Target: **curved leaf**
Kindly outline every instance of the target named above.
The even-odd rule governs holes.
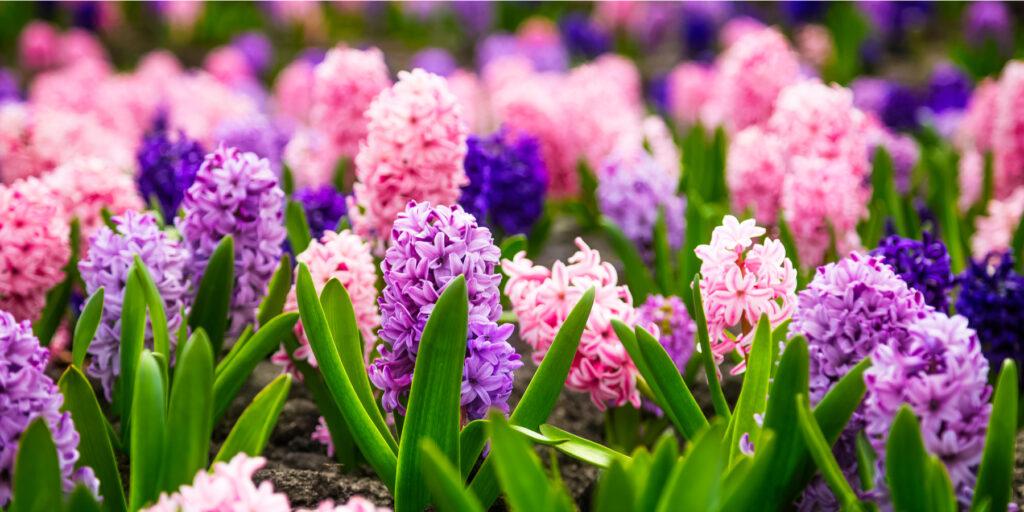
[[[805,442],[809,449],[811,455],[830,489],[837,498],[845,511],[861,511],[857,495],[847,480],[833,454],[831,444],[825,438],[815,419],[806,396],[798,395],[795,400],[798,423]]]
[[[312,239],[311,233],[311,229],[307,220],[305,212],[301,204],[293,200],[288,199],[285,216],[285,223],[288,241],[295,254],[301,254],[308,246]]]
[[[649,294],[653,293],[657,286],[637,248],[629,238],[612,221],[602,216],[598,224],[604,231],[609,242],[615,252],[623,263],[625,280],[633,298],[636,303],[642,303]]]
[[[215,355],[219,353],[223,343],[228,321],[228,314],[233,296],[235,264],[235,250],[232,236],[228,235],[219,242],[209,259],[198,287],[198,291],[192,305],[187,325],[194,331],[201,327],[206,331]]]
[[[132,429],[133,433],[130,437],[130,510],[135,511],[156,499],[160,491],[160,480],[165,454],[166,432],[164,378],[161,373],[160,364],[152,353],[145,349],[139,357],[133,392],[131,415]]]
[[[167,318],[163,299],[147,267],[137,253],[134,257],[134,271],[138,273],[150,318],[150,326],[153,342],[153,353],[163,356],[163,372],[167,372],[171,355],[170,344],[170,335],[167,323]]]
[[[293,280],[291,257],[287,252],[281,256],[280,262],[270,280],[267,293],[259,305],[257,316],[257,325],[262,326],[281,313],[287,300],[288,293],[291,289]]]
[[[719,380],[717,368],[712,352],[701,291],[699,285],[701,276],[698,272],[691,283],[691,294],[694,307],[694,320],[697,325],[697,335],[705,371],[712,397],[713,406],[717,415],[727,420],[732,416]]]
[[[486,420],[482,419],[470,421],[461,431],[460,434],[460,444],[461,474],[463,481],[467,480],[472,470],[475,466],[479,456],[486,442]]]
[[[987,502],[990,510],[1005,510],[1012,494],[1012,483],[1015,460],[1015,442],[1018,411],[1018,380],[1016,364],[1008,359],[1003,363],[994,395],[993,404],[972,504],[972,510],[978,510],[982,502]]]
[[[772,365],[772,348],[773,340],[771,328],[767,315],[762,314],[757,325],[751,349],[747,359],[747,370],[744,376],[742,388],[728,430],[732,437],[728,440],[730,448],[730,463],[735,462],[742,454],[739,450],[740,441],[743,435],[748,435],[750,440],[756,447],[759,437],[760,427],[754,418],[754,414],[763,414],[766,408]]]
[[[543,491],[550,487],[541,462],[522,437],[513,430],[505,418],[498,412],[492,410],[488,424],[489,437],[492,441],[492,453],[488,460],[493,460],[498,478],[511,510],[519,512],[537,511],[547,509],[547,501]]]
[[[597,512],[629,512],[634,510],[634,496],[636,491],[620,460],[612,460],[609,467],[603,473],[597,484],[593,510]]]
[[[120,353],[121,371],[115,383],[115,403],[121,404],[119,410],[123,419],[128,417],[128,425],[122,425],[122,436],[126,440],[131,421],[130,414],[134,394],[133,390],[136,368],[144,348],[146,324],[146,307],[145,296],[139,274],[134,270],[134,263],[127,276],[126,283],[123,293],[120,330]]]
[[[250,404],[243,412],[225,440],[213,462],[228,462],[238,453],[245,453],[251,456],[257,456],[261,454],[276,424],[291,386],[291,375],[286,373],[279,376],[258,393]]]
[[[69,240],[69,258],[62,270],[65,277],[59,284],[47,292],[43,310],[37,320],[33,322],[33,331],[39,339],[42,346],[47,346],[58,329],[61,323],[68,312],[71,294],[76,282],[80,280],[77,264],[80,251],[80,221],[75,217],[70,223]]]
[[[101,286],[89,297],[75,326],[72,345],[73,364],[80,368],[84,367],[84,362],[89,347],[95,336],[102,315],[105,290]]]
[[[603,445],[589,440],[544,423],[540,428],[540,434],[551,441],[551,445],[559,451],[576,459],[601,468],[610,468],[614,461],[629,462],[631,457]]]
[[[666,409],[671,409],[674,417],[678,418],[682,428],[681,432],[689,439],[708,425],[707,420],[683,379],[681,373],[669,356],[662,345],[648,332],[638,325],[635,329],[636,342],[642,358],[645,362],[645,366],[649,368],[651,380],[657,383],[657,387],[664,396]]]
[[[456,469],[431,439],[423,439],[420,446],[422,453],[422,475],[437,505],[437,509],[443,512],[484,512],[478,500],[463,486],[462,479]]]
[[[906,511],[928,511],[930,499],[926,489],[926,481],[928,473],[928,455],[922,439],[918,422],[912,411],[904,404],[897,414],[890,430],[886,446],[886,476],[895,510]]]
[[[725,431],[725,422],[717,419],[707,428],[697,435],[689,445],[685,456],[677,464],[669,477],[665,492],[659,501],[657,511],[662,512],[681,510],[716,510],[721,499],[723,476],[727,463],[727,451],[723,446]]]
[[[56,447],[44,418],[37,418],[31,422],[20,438],[14,466],[12,488],[13,494],[9,512],[36,512],[60,510],[62,503],[62,475]]]
[[[209,445],[212,428],[213,386],[213,355],[210,343],[204,331],[200,329],[195,332],[186,343],[176,364],[175,377],[171,388],[167,423],[168,445],[163,481],[162,490],[172,492],[182,485],[191,482],[198,471],[207,465],[209,454]]]

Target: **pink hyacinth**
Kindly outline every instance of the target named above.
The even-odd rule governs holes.
[[[819,68],[826,64],[828,60],[833,55],[834,47],[831,33],[826,26],[815,24],[808,24],[799,29],[796,35],[797,47],[800,55],[804,61],[813,66]]]
[[[533,361],[540,363],[569,313],[589,287],[596,287],[595,301],[566,383],[569,389],[589,393],[594,404],[600,409],[631,404],[635,407],[640,406],[640,396],[636,386],[636,368],[611,327],[611,319],[616,318],[629,325],[635,324],[636,315],[629,289],[618,284],[616,271],[610,263],[601,261],[599,253],[577,238],[576,243],[579,250],[565,263],[557,260],[551,268],[536,265],[521,252],[511,260],[504,260],[501,265],[508,279],[504,290],[518,318],[521,338],[533,348]]]
[[[778,95],[788,85],[799,79],[799,63],[796,55],[782,34],[774,28],[767,28],[744,35],[720,56],[717,66],[719,71],[714,88],[715,101],[721,112],[724,123],[731,131],[737,131],[751,125],[766,122],[771,115]]]
[[[731,47],[748,35],[758,33],[768,28],[763,22],[750,16],[744,16],[742,15],[733,17],[723,24],[718,37],[720,43],[723,48],[727,49]]]
[[[685,62],[678,65],[669,73],[667,86],[669,110],[675,120],[685,126],[693,125],[702,119],[702,111],[712,96],[714,88],[710,86],[715,81],[715,69],[698,63]]]
[[[250,118],[259,115],[258,106],[252,98],[242,93],[233,90],[206,72],[197,72],[192,74],[181,75],[166,87],[165,98],[170,127],[174,130],[183,130],[190,138],[198,140],[204,147],[216,147],[217,143],[214,137],[215,130],[225,122],[234,119]]]
[[[781,141],[778,136],[757,126],[751,126],[739,132],[729,145],[726,169],[726,176],[734,211],[745,211],[749,208],[758,223],[773,224],[776,220],[781,201],[782,185],[787,169]]]
[[[722,225],[714,229],[710,244],[700,245],[694,251],[701,260],[701,274],[700,289],[707,320],[710,339],[715,358],[720,361],[723,355],[736,349],[745,355],[749,350],[753,328],[764,313],[774,328],[791,317],[796,301],[796,273],[781,241],[765,238],[760,244],[753,241],[766,233],[765,229],[757,226],[752,218],[741,222],[731,215],[726,215]],[[727,334],[727,330],[738,327],[740,331],[736,337]],[[741,371],[745,366],[741,364],[733,371]]]
[[[108,128],[103,125],[101,119],[91,113],[78,113],[66,110],[45,107],[32,110],[32,143],[37,153],[46,155],[58,165],[84,158],[98,158],[110,163],[112,167],[125,172],[132,172],[135,167],[134,149],[138,141],[120,132]]]
[[[273,92],[274,103],[277,114],[296,123],[304,123],[308,121],[313,102],[314,74],[315,65],[307,59],[299,58],[287,65],[278,75],[274,83]]]
[[[969,149],[961,154],[958,165],[959,169],[958,175],[960,190],[960,195],[958,203],[961,211],[965,211],[981,198],[984,178],[984,171],[985,159],[977,150]]]
[[[91,158],[87,159],[74,160],[59,167],[43,178],[56,193],[56,199],[61,203],[64,214],[63,221],[69,224],[74,217],[79,220],[81,226],[83,254],[87,249],[87,242],[98,229],[105,224],[101,213],[104,208],[115,216],[129,210],[142,210],[145,204],[137,191],[133,177],[103,160]]]
[[[59,57],[60,34],[54,26],[44,21],[34,21],[25,26],[19,36],[18,45],[19,58],[20,62],[26,69],[37,70],[53,66],[57,64]]]
[[[1024,62],[1012,61],[1006,65],[1001,76],[999,93],[996,99],[992,139],[994,182],[995,197],[1003,198],[1009,195],[1018,187],[1024,184],[1024,140],[1020,135],[1024,130]]]
[[[203,63],[203,68],[221,82],[229,86],[236,86],[254,79],[254,71],[250,66],[245,54],[235,46],[227,45],[212,49],[206,56]]]
[[[64,279],[63,267],[67,262],[70,254],[68,225],[65,221],[61,205],[48,185],[34,178],[28,178],[8,186],[0,185],[0,310],[8,311],[18,320],[36,320],[43,307],[47,291]]]
[[[51,157],[40,151],[33,142],[33,130],[30,118],[30,110],[26,104],[14,102],[0,104],[0,182],[10,184],[20,179],[40,175],[49,170],[55,165]]]
[[[316,130],[308,128],[302,128],[296,131],[284,148],[282,156],[283,161],[291,171],[297,187],[317,187],[333,183],[336,166],[339,155],[336,149],[329,141],[325,135]]]
[[[868,157],[868,122],[863,113],[854,107],[852,91],[837,85],[828,86],[817,80],[804,80],[785,88],[779,95],[773,114],[768,123],[769,129],[780,135],[786,154],[822,158],[831,160],[840,159],[848,161],[858,177],[867,176],[870,172],[870,163]]]
[[[351,158],[359,151],[359,143],[367,137],[367,111],[376,96],[391,85],[383,53],[375,48],[360,50],[339,46],[327,52],[325,59],[315,67],[311,113],[311,125],[325,134],[341,155]],[[424,115],[409,111],[401,114],[409,116]],[[396,106],[393,115],[399,115],[402,107]],[[411,102],[408,107],[415,106]]]
[[[996,102],[1000,91],[999,83],[990,78],[985,78],[975,89],[972,95],[966,111],[959,127],[957,138],[958,145],[962,148],[974,148],[980,152],[986,152],[992,148],[994,126],[996,118]]]
[[[320,503],[316,509],[300,509],[296,512],[391,512],[390,509],[375,506],[373,503],[359,496],[353,496],[344,505],[335,505],[333,501],[329,500]]]
[[[286,495],[274,491],[272,483],[266,480],[257,486],[252,479],[255,472],[266,464],[263,457],[252,457],[240,452],[228,462],[215,463],[211,472],[201,469],[196,475],[191,485],[184,485],[172,494],[161,493],[158,503],[144,510],[148,512],[226,512],[245,511],[290,512],[289,502]]]
[[[356,232],[382,245],[389,235],[393,221],[411,200],[441,204],[455,204],[466,179],[462,163],[467,151],[466,140],[468,133],[456,98],[448,89],[444,78],[419,69],[399,72],[399,82],[379,94],[367,111],[369,133],[356,158],[356,182],[354,186],[354,200],[349,209]]]
[[[632,63],[619,56],[606,55],[589,64],[585,64],[571,70],[561,91],[567,121],[572,120],[570,132],[577,158],[585,161],[595,170],[614,149],[619,139],[640,125],[643,113],[639,100],[639,73]]]
[[[374,331],[379,323],[376,299],[377,294],[376,285],[377,275],[369,245],[356,235],[347,230],[339,232],[325,231],[321,239],[311,241],[309,246],[296,257],[297,263],[307,263],[318,294],[331,279],[336,279],[343,285],[351,300],[355,315],[367,351],[374,349]],[[295,329],[300,345],[292,355],[297,359],[304,359],[315,367],[316,361],[301,324],[297,323]],[[287,351],[282,347],[273,357],[274,362],[294,372]],[[298,311],[297,299],[293,288],[288,297],[284,311]]]
[[[494,128],[491,118],[490,108],[484,87],[477,75],[469,71],[458,69],[446,77],[449,88],[456,97],[462,108],[463,114],[471,133],[490,133]]]
[[[993,253],[998,255],[1010,250],[1013,237],[1024,213],[1024,185],[1004,199],[992,199],[988,205],[988,215],[976,219],[976,229],[971,242],[972,252],[975,258],[983,258]]]

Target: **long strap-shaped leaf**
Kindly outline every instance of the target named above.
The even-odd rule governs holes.
[[[311,229],[307,220],[305,213],[301,204],[292,200],[288,200],[286,209],[285,222],[287,237],[295,254],[300,254],[306,249],[311,241]]]
[[[216,456],[214,462],[228,462],[238,453],[245,453],[251,456],[257,456],[261,454],[276,424],[277,420],[287,398],[291,385],[291,375],[286,373],[276,378],[255,396],[251,404],[245,409],[228,435]]]
[[[209,336],[215,355],[219,353],[223,343],[224,334],[227,326],[227,316],[231,304],[234,286],[235,259],[233,238],[228,234],[219,242],[209,259],[198,287],[198,291],[191,308],[187,324],[193,330],[202,327]]]
[[[443,512],[484,512],[479,502],[464,486],[458,471],[431,439],[424,439],[420,448],[423,453],[422,476],[431,492],[438,509]]]
[[[161,490],[172,492],[182,485],[191,482],[196,472],[205,467],[209,457],[209,445],[212,428],[213,386],[213,355],[209,340],[203,330],[199,328],[187,341],[177,362],[168,405],[168,446]]]
[[[73,364],[79,368],[83,368],[88,349],[95,336],[102,315],[105,292],[104,288],[100,287],[89,297],[75,326],[72,345]]]
[[[146,349],[139,357],[134,386],[131,413],[132,429],[133,433],[130,437],[130,510],[134,511],[155,500],[159,495],[161,473],[164,461],[166,438],[165,400],[164,379],[157,358]]]
[[[857,512],[862,511],[857,495],[843,474],[841,469],[832,452],[831,444],[825,438],[815,419],[806,396],[798,395],[795,400],[798,423],[805,442],[809,449],[811,456],[816,463],[827,484],[839,501],[844,511]]]
[[[1016,364],[1008,359],[1003,364],[996,389],[990,418],[971,509],[975,511],[980,510],[981,504],[987,502],[989,511],[1005,510],[1011,496],[1013,472],[1015,460],[1015,441],[1018,411],[1018,380]]]
[[[722,446],[726,427],[724,421],[716,420],[712,425],[697,435],[690,444],[684,458],[677,463],[666,485],[667,492],[663,494],[657,508],[658,512],[667,512],[677,510],[716,510],[721,498],[722,476],[728,463],[727,452]]]
[[[735,462],[742,454],[739,449],[740,440],[745,433],[751,442],[756,445],[760,431],[760,427],[754,418],[754,414],[763,414],[766,406],[772,363],[772,332],[767,316],[762,314],[757,326],[750,354],[748,355],[747,370],[743,380],[743,385],[728,429],[729,435],[730,464]]]
[[[122,419],[127,418],[129,423],[122,425],[122,438],[127,442],[130,425],[131,403],[133,399],[133,388],[135,381],[135,374],[139,359],[144,349],[146,318],[146,309],[145,296],[140,277],[133,264],[128,274],[122,300],[120,357],[121,371],[115,385],[115,402],[120,405],[119,409]]]
[[[705,371],[712,397],[713,406],[717,415],[727,420],[731,417],[731,413],[728,403],[725,398],[718,376],[717,368],[712,352],[706,318],[700,286],[701,275],[698,273],[694,278],[691,284],[692,299],[694,306],[694,320],[697,325],[697,335]]]
[[[502,487],[511,510],[518,512],[536,511],[549,509],[549,504],[544,491],[553,485],[549,483],[539,459],[523,438],[512,429],[508,422],[500,413],[493,411],[489,417],[488,428],[492,444],[492,453],[488,460],[493,460]]]
[[[889,434],[886,447],[886,477],[893,502],[894,510],[909,512],[918,511],[922,512],[933,510],[928,506],[932,498],[927,494],[928,468],[928,455],[922,439],[918,422],[912,411],[905,405],[900,408],[893,422]]]
[[[279,265],[272,276],[268,286],[267,294],[261,302],[257,314],[257,325],[262,326],[281,313],[286,302],[288,294],[292,287],[293,279],[291,256],[286,253],[282,255]]]
[[[74,218],[70,225],[70,234],[69,243],[70,247],[69,258],[63,269],[65,277],[59,284],[47,292],[43,310],[38,319],[33,324],[33,331],[39,339],[42,346],[47,346],[56,332],[67,313],[72,291],[76,284],[80,279],[77,264],[80,251],[80,224],[78,219]]]
[[[301,319],[306,334],[331,395],[341,411],[358,446],[379,477],[390,489],[394,489],[397,460],[394,452],[375,426],[368,413],[363,407],[347,374],[344,369],[309,271],[305,264],[300,264],[298,268],[296,289]]]
[[[134,257],[134,271],[138,274],[149,315],[151,331],[153,340],[153,352],[162,356],[163,372],[167,373],[171,356],[170,345],[170,336],[164,302],[159,290],[149,271],[137,253]]]
[[[624,265],[626,283],[634,300],[639,303],[656,290],[657,286],[637,248],[629,238],[623,233],[621,229],[608,219],[602,217],[599,222],[607,237],[610,244]]]
[[[60,510],[63,495],[61,469],[59,465],[56,447],[44,418],[37,418],[31,422],[21,437],[14,465],[13,480],[13,498],[9,512],[39,512],[53,510]]]

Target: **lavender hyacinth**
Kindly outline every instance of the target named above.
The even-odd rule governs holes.
[[[465,275],[469,298],[469,319],[466,362],[464,369],[461,401],[464,419],[476,419],[484,416],[488,408],[495,407],[507,411],[507,401],[512,389],[514,370],[522,365],[519,356],[507,341],[513,330],[512,324],[497,324],[501,311],[499,290],[500,276],[496,271],[501,252],[494,244],[489,230],[478,226],[475,219],[459,207],[437,206],[411,201],[395,221],[392,233],[392,245],[388,248],[382,265],[385,287],[379,301],[382,317],[379,335],[385,343],[380,347],[380,356],[370,365],[370,377],[375,386],[384,391],[382,401],[385,410],[404,412],[404,401],[410,388],[420,338],[434,304],[447,284],[458,275]]]
[[[264,115],[255,115],[248,117],[228,120],[218,126],[214,132],[214,139],[225,146],[235,148],[240,151],[254,153],[259,157],[267,159],[275,170],[280,168],[284,147],[288,141]]]
[[[254,74],[261,74],[265,72],[273,60],[273,45],[266,35],[255,31],[251,31],[238,35],[233,39],[231,44],[241,52]]]
[[[139,168],[137,187],[143,198],[147,200],[154,198],[158,201],[165,219],[170,219],[174,217],[187,189],[191,185],[202,162],[205,153],[197,141],[189,139],[183,132],[172,133],[167,129],[165,117],[161,115],[157,120],[153,129],[144,136],[136,156]]]
[[[341,218],[347,214],[346,196],[340,192],[332,185],[325,185],[318,187],[304,187],[294,191],[293,198],[302,205],[313,237],[319,238],[326,231],[335,230]]]
[[[950,257],[944,243],[929,232],[924,232],[922,241],[904,238],[894,234],[883,238],[876,249],[870,252],[874,256],[880,256],[907,285],[923,294],[926,303],[939,311],[948,311],[949,303],[949,293],[953,285],[953,277],[950,265]]]
[[[982,344],[982,348],[991,366],[1000,367],[1004,359],[1014,359],[1019,365],[1024,365],[1024,332],[1021,328],[1021,320],[1024,316],[1024,276],[1014,271],[1014,261],[1011,254],[1007,253],[1000,258],[972,262],[968,268],[958,279],[961,287],[956,306],[957,312],[967,318],[971,328],[975,330]]]
[[[939,312],[933,312],[909,325],[907,337],[894,343],[878,346],[872,355],[873,364],[864,374],[867,391],[864,403],[867,436],[884,466],[885,445],[895,415],[903,404],[907,404],[920,421],[925,447],[945,464],[957,496],[963,506],[969,505],[982,452],[991,406],[989,400],[992,390],[988,383],[988,364],[982,354],[978,338],[966,319],[958,315],[951,317]],[[876,471],[878,485],[884,485],[884,471]]]
[[[188,252],[180,243],[163,232],[152,214],[129,211],[113,218],[117,233],[106,227],[100,228],[91,240],[87,257],[79,263],[79,269],[89,294],[95,293],[100,287],[104,288],[104,305],[102,318],[95,337],[88,350],[93,359],[88,368],[89,374],[100,379],[106,398],[111,398],[115,380],[120,371],[120,326],[124,287],[135,255],[138,255],[149,271],[163,299],[170,332],[176,332],[182,320],[182,310],[186,305],[186,294],[189,288],[187,275]],[[148,332],[146,342],[152,348],[152,335]],[[176,337],[172,336],[170,341],[172,348],[176,345]]]
[[[233,236],[235,253],[235,278],[228,337],[237,336],[246,324],[253,322],[255,310],[266,291],[266,286],[278,263],[285,234],[283,223],[285,196],[268,161],[250,153],[244,153],[234,148],[222,146],[207,156],[197,174],[195,183],[189,188],[183,201],[184,215],[176,223],[191,254],[189,273],[194,282],[198,283],[217,244],[227,235]]]
[[[468,150],[464,165],[469,182],[462,190],[459,205],[483,223],[496,227],[506,234],[527,233],[542,213],[548,180],[547,171],[540,154],[539,144],[534,137],[524,134],[514,136],[502,130],[488,137],[470,136],[467,141]]]
[[[10,101],[20,101],[20,93],[17,79],[10,71],[5,68],[0,68],[0,104]]]
[[[682,372],[685,368],[695,349],[694,338],[696,331],[696,324],[691,318],[682,300],[675,296],[650,295],[637,309],[638,316],[637,325],[643,326],[658,334],[658,340],[665,348],[676,367]]]
[[[635,155],[627,157],[616,155],[610,157],[601,170],[597,196],[600,211],[620,228],[627,237],[637,246],[649,262],[653,256],[653,233],[659,210],[664,209],[669,246],[674,249],[681,248],[684,238],[684,220],[685,200],[675,194],[677,184],[669,172],[663,168],[645,151]]]
[[[446,49],[435,47],[429,47],[421,50],[412,56],[410,68],[420,68],[432,73],[446,77],[452,74],[458,67],[455,58]]]
[[[84,484],[95,494],[98,490],[98,483],[90,467],[75,470],[75,464],[79,457],[78,447],[79,437],[70,414],[60,410],[63,403],[63,396],[45,370],[49,359],[49,351],[41,346],[32,331],[30,321],[17,322],[11,314],[0,310],[0,419],[0,507],[7,507],[11,497],[14,464],[17,448],[22,434],[33,420],[41,418],[46,422],[56,446],[65,491],[69,491],[77,484]]]

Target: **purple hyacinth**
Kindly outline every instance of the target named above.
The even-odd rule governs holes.
[[[563,16],[559,21],[560,32],[567,47],[571,53],[588,59],[592,59],[610,50],[611,44],[610,36],[604,28],[591,21],[587,15],[581,12],[570,12]]]
[[[601,169],[597,195],[600,211],[620,228],[627,237],[634,242],[649,262],[653,256],[653,233],[659,210],[664,209],[669,244],[672,249],[681,248],[684,237],[684,222],[685,200],[676,194],[677,184],[669,172],[658,165],[655,159],[644,151],[628,157],[611,156]]]
[[[164,218],[171,219],[175,216],[187,189],[193,182],[204,157],[205,152],[197,141],[190,139],[182,132],[172,133],[167,129],[165,118],[161,114],[155,124],[154,129],[145,135],[141,143],[136,156],[139,168],[137,179],[137,187],[143,198],[147,200],[155,198],[160,205]]]
[[[957,312],[967,318],[972,329],[976,331],[990,365],[997,368],[1008,358],[1016,361],[1019,366],[1024,366],[1024,329],[1020,326],[1024,315],[1024,277],[1015,271],[1012,254],[1006,253],[1000,258],[994,258],[971,263],[963,274],[959,276],[960,291],[956,304]]]
[[[255,154],[259,157],[267,159],[275,170],[280,167],[284,148],[288,139],[262,114],[242,118],[230,119],[219,125],[214,132],[214,140],[225,146],[235,148],[243,152],[250,152]]]
[[[17,79],[13,73],[4,68],[0,68],[0,104],[11,101],[20,101],[20,92]]]
[[[90,241],[87,257],[78,264],[88,294],[94,294],[100,287],[104,287],[104,305],[102,318],[95,337],[87,352],[93,357],[87,373],[100,379],[107,400],[111,398],[115,380],[120,373],[120,326],[124,289],[134,256],[138,255],[149,271],[163,299],[170,332],[176,332],[182,321],[182,308],[186,306],[186,296],[190,284],[187,276],[188,252],[179,241],[164,233],[152,214],[129,211],[112,219],[118,228],[116,232],[104,226],[97,231]],[[152,349],[152,334],[147,332],[146,345]],[[176,345],[176,337],[172,336],[170,341],[172,348]]]
[[[259,32],[251,31],[236,36],[232,41],[231,45],[239,50],[245,58],[254,74],[260,74],[265,72],[270,65],[273,59],[273,45],[265,34]]]
[[[456,70],[457,64],[454,57],[445,49],[434,47],[430,47],[421,50],[412,56],[410,68],[420,68],[440,76],[447,76]]]
[[[469,420],[483,417],[490,406],[507,411],[507,401],[512,388],[514,370],[521,366],[520,357],[507,341],[513,330],[512,324],[497,325],[501,312],[499,287],[501,276],[496,271],[501,252],[494,244],[489,229],[478,226],[474,218],[459,207],[438,206],[412,201],[395,221],[392,233],[392,244],[387,250],[382,265],[385,285],[380,302],[382,317],[379,335],[385,343],[379,347],[380,355],[370,366],[370,377],[375,386],[383,390],[382,403],[386,410],[404,412],[404,402],[410,388],[420,338],[434,304],[447,284],[458,275],[465,275],[469,299],[469,318],[466,361],[462,387],[463,418]]]
[[[682,300],[675,296],[650,295],[637,309],[638,316],[637,325],[643,326],[653,333],[657,332],[659,342],[666,350],[676,367],[682,372],[685,368],[695,349],[694,338],[696,330],[696,324],[691,318]]]
[[[944,243],[929,232],[924,232],[922,240],[904,238],[894,234],[883,238],[876,249],[870,252],[874,256],[880,256],[907,285],[923,294],[926,303],[939,311],[948,311],[949,301],[949,294],[954,284],[949,254]]]
[[[991,407],[989,400],[992,391],[988,381],[988,364],[982,353],[977,336],[964,317],[932,312],[909,325],[906,337],[877,347],[872,354],[873,365],[864,374],[867,391],[863,406],[866,423],[865,433],[879,457],[879,466],[884,466],[885,446],[894,419],[900,407],[906,403],[919,419],[925,447],[945,464],[958,499],[964,507],[970,504],[978,465],[980,461]],[[884,470],[878,470],[876,474],[879,486],[884,485]]]
[[[927,105],[933,112],[940,113],[949,110],[961,111],[967,107],[973,89],[971,80],[965,73],[951,63],[941,63],[934,68],[928,83]]]
[[[235,262],[235,279],[228,335],[233,337],[240,333],[246,324],[253,322],[255,310],[266,291],[266,286],[276,267],[282,252],[281,245],[285,237],[283,223],[285,196],[268,161],[233,148],[222,146],[207,156],[199,170],[194,184],[187,191],[183,202],[184,216],[178,219],[176,225],[191,253],[190,276],[195,283],[199,283],[214,249],[223,237],[230,235],[234,238]]]
[[[462,190],[459,204],[468,212],[485,224],[498,228],[506,234],[527,233],[543,212],[548,177],[537,140],[531,136],[524,134],[514,137],[503,130],[488,137],[470,136],[467,141],[468,150],[464,165],[469,182]]]
[[[974,47],[980,47],[988,41],[992,41],[996,44],[998,49],[1005,53],[1013,50],[1013,30],[1014,20],[1012,15],[1004,3],[996,1],[974,2],[967,6],[964,16],[964,35],[967,42]]]
[[[7,507],[11,497],[14,464],[17,448],[22,434],[33,420],[41,417],[46,423],[56,446],[65,491],[70,491],[76,484],[84,484],[95,494],[98,490],[98,483],[90,467],[75,470],[75,464],[79,457],[78,447],[79,438],[70,413],[61,411],[63,396],[53,381],[45,372],[50,352],[41,346],[33,333],[30,321],[17,322],[11,314],[0,310],[0,419],[0,507]]]
[[[332,231],[336,229],[341,218],[347,214],[346,196],[340,192],[332,185],[324,185],[319,187],[304,187],[295,191],[293,196],[303,207],[313,237],[318,238],[326,231]]]

